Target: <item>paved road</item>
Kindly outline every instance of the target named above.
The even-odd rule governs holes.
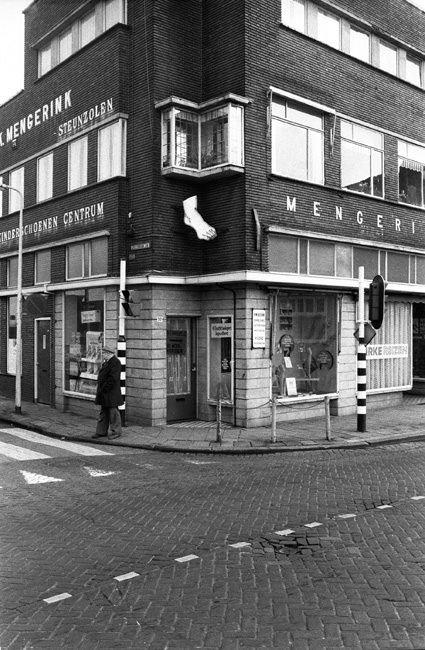
[[[201,648],[205,650],[357,648],[372,649],[425,648],[425,443],[414,443],[362,450],[304,452],[280,455],[215,457],[114,449],[103,455],[93,455],[97,448],[89,444],[83,446],[92,456],[49,444],[42,438],[27,440],[2,431],[0,441],[43,453],[49,458],[1,459],[1,582],[0,647],[14,650],[147,648],[157,650]],[[32,476],[45,477],[49,481],[31,480]]]

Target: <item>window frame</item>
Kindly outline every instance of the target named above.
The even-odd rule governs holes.
[[[16,191],[16,189],[21,192],[22,196],[22,201],[24,204],[25,196],[24,190],[25,184],[25,165],[20,166],[15,168],[9,172],[9,185],[15,189],[9,189],[8,193],[9,209],[9,214],[20,211],[21,206],[20,204],[21,198]],[[16,182],[15,177],[16,174],[18,174],[18,182]]]
[[[34,259],[34,285],[43,285],[51,281],[51,249],[42,249],[35,252]],[[40,269],[39,261],[42,256],[46,256],[47,262],[45,265],[48,270],[48,274],[46,278],[39,279],[39,267]]]
[[[341,158],[340,165],[341,189],[358,194],[385,199],[385,140],[383,132],[357,123],[346,119],[341,119]],[[369,151],[370,192],[362,192],[358,190],[351,189],[343,185],[343,142],[350,143],[358,148],[362,148]],[[382,194],[375,194],[374,183],[374,152],[380,153],[381,161]],[[381,139],[381,148],[363,141],[360,137],[356,138],[355,133],[356,128],[365,132],[369,132],[372,134],[379,135]],[[343,130],[344,124],[349,125],[352,131],[351,137],[347,135],[343,134]]]
[[[126,176],[126,155],[127,133],[127,123],[125,119],[120,119],[110,123],[105,126],[98,129],[97,138],[98,145],[97,148],[97,181],[100,182],[118,176]],[[107,151],[103,151],[102,142],[102,136],[107,132],[112,134],[112,140],[109,139],[106,145]],[[106,152],[108,155],[108,169],[106,173],[102,172],[106,158]],[[115,129],[117,133],[113,133]]]
[[[36,202],[39,203],[49,200],[53,197],[53,163],[54,155],[52,151],[46,154],[37,158],[37,171],[36,194]],[[44,175],[46,169],[42,170],[40,165],[41,161],[45,161],[48,160],[49,169],[47,170],[48,176],[42,178],[42,171]],[[47,189],[46,195],[41,196],[42,193],[41,190],[45,183],[40,183],[44,178]]]
[[[398,76],[399,54],[398,47],[384,40],[380,39],[378,48],[379,56],[379,69],[385,72],[394,76]],[[395,70],[390,69],[382,66],[382,49],[393,51],[395,54]]]
[[[88,135],[83,136],[72,140],[68,144],[68,187],[67,185],[68,192],[72,192],[88,185]],[[78,169],[77,184],[71,183],[72,179],[72,175],[75,171],[75,169]],[[73,149],[81,143],[82,149],[78,156],[78,152],[74,153]],[[80,164],[84,156],[83,165]],[[74,156],[78,160],[73,160]]]
[[[108,241],[107,237],[103,237],[99,238],[95,238],[85,241],[75,242],[66,246],[66,280],[79,280],[88,278],[107,277],[108,263],[108,254],[105,260],[106,268],[104,272],[94,274],[92,273],[93,263],[93,243],[95,242],[104,241],[106,245],[106,249],[108,250]],[[69,273],[70,261],[69,256],[72,248],[79,248],[81,251],[81,275],[70,276]]]

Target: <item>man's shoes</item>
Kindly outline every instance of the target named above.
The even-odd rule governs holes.
[[[110,433],[112,434],[108,435],[108,440],[112,440],[120,437],[122,435],[119,433]]]
[[[95,433],[92,437],[91,435],[91,439],[95,439],[103,437],[107,437],[106,434],[101,434]]]

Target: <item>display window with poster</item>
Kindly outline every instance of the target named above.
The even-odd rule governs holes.
[[[293,397],[334,393],[337,389],[337,297],[331,294],[283,294],[279,292],[273,295],[272,306],[272,393],[278,397]]]
[[[209,335],[208,339],[209,345],[208,399],[216,401],[219,397],[226,402],[233,402],[233,360],[232,356],[233,340],[233,324],[231,316],[215,316],[209,318]]]
[[[102,348],[104,340],[104,290],[99,288],[65,291],[65,340],[64,387],[67,392],[89,396],[94,396],[96,392],[98,372],[102,362]]]

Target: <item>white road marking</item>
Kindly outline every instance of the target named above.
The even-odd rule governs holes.
[[[290,535],[291,534],[295,532],[294,530],[290,529],[283,529],[285,530],[275,531],[275,534],[282,536]]]
[[[249,546],[251,546],[251,544],[247,542],[237,542],[239,543],[229,544],[230,547],[235,548],[241,548]]]
[[[353,513],[349,513],[351,514],[344,514],[338,515],[338,518],[344,519],[355,518],[357,515]]]
[[[13,428],[9,429],[0,429],[0,431],[27,441],[66,450],[70,452],[86,456],[114,455],[110,452],[107,452],[94,447],[93,448],[83,445],[67,441],[63,441],[58,439],[52,439],[37,433],[18,428]]]
[[[175,561],[180,562],[187,562],[198,558],[198,556],[193,554],[192,554],[178,558],[175,558]]]
[[[116,473],[117,472],[113,471],[102,470],[85,466],[84,469],[88,472],[90,476],[97,477],[101,477],[108,476],[116,474]]]
[[[45,454],[21,447],[16,446],[8,443],[0,442],[0,454],[18,461],[34,460],[47,459],[52,457]]]
[[[48,604],[56,602],[72,597],[72,595],[66,592],[63,593],[58,595],[43,599]]]
[[[63,479],[52,477],[42,475],[22,470],[20,470],[23,476],[28,484],[35,484],[53,482],[62,482]]]
[[[322,525],[322,523],[318,522],[311,522],[313,523],[306,524],[303,526],[310,528],[312,528],[317,527]]]
[[[382,506],[377,506],[377,509],[386,509],[394,507],[391,505],[380,505]]]
[[[139,575],[139,574],[135,572],[131,572],[129,573],[114,577],[115,580],[119,581],[123,581],[128,580],[132,578],[140,576]]]
[[[425,496],[414,496],[410,498],[413,500],[420,500],[425,499]]]

